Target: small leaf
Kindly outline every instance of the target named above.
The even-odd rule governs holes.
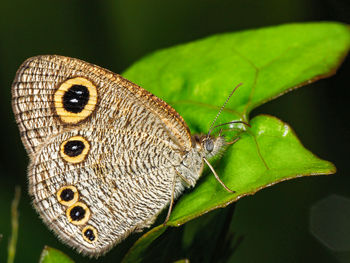
[[[75,262],[62,252],[54,248],[53,248],[46,246],[45,247],[42,252],[40,258],[40,263],[73,263]]]
[[[292,24],[213,36],[205,39],[159,51],[144,58],[126,70],[123,76],[158,96],[174,107],[185,120],[193,133],[207,133],[210,124],[229,94],[238,83],[243,83],[231,99],[219,119],[221,123],[239,119],[248,121],[251,110],[264,103],[293,89],[334,74],[349,50],[350,42],[350,32],[347,26],[339,23],[324,22],[316,23]],[[261,115],[250,121],[251,127],[241,132],[239,141],[228,148],[221,159],[215,162],[215,168],[222,180],[237,193],[228,194],[207,169],[193,190],[181,197],[177,201],[167,225],[178,226],[211,210],[226,206],[242,197],[282,181],[303,176],[335,173],[336,169],[332,163],[320,159],[304,148],[290,127],[285,123],[271,116]],[[131,258],[141,260],[144,252],[157,236],[161,235],[166,228],[160,225],[142,236],[128,252],[125,262],[130,262]]]

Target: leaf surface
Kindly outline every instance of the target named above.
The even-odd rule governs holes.
[[[53,248],[46,246],[43,250],[40,257],[40,263],[73,263],[75,262],[62,252],[54,248]]]
[[[219,123],[237,120],[250,121],[251,127],[245,129],[241,124],[233,127],[239,130],[235,135],[239,135],[240,140],[228,148],[221,159],[213,161],[216,171],[227,186],[236,191],[233,195],[224,190],[207,168],[196,187],[177,201],[167,225],[178,226],[190,220],[219,207],[224,207],[242,197],[282,181],[303,176],[335,173],[336,169],[332,163],[320,159],[304,148],[289,125],[272,116],[262,115],[249,120],[249,113],[256,107],[293,89],[334,74],[349,50],[350,42],[349,28],[341,23],[323,22],[318,23],[291,24],[234,33],[222,34],[156,52],[142,59],[127,69],[123,76],[139,85],[161,98],[176,109],[179,114],[184,118],[192,133],[206,133],[212,121],[234,87],[239,83],[244,83],[234,94],[219,118]],[[124,262],[140,262],[145,249],[165,230],[161,224],[139,239],[124,258]]]

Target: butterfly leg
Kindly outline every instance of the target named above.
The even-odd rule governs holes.
[[[227,145],[231,145],[237,142],[240,138],[241,137],[238,137],[236,138],[232,141],[231,142],[227,142]]]
[[[166,224],[168,221],[170,217],[174,202],[174,194],[175,192],[176,178],[178,176],[174,175],[172,184],[172,188],[171,199],[169,206],[168,212],[165,220],[163,224],[163,225],[167,225]]]
[[[236,192],[232,190],[227,187],[224,183],[219,177],[212,166],[207,159],[203,157],[203,159],[206,163],[213,173],[216,179],[225,189],[227,191],[230,193],[234,193]]]
[[[190,181],[179,172],[175,169],[176,174],[189,186],[194,186]]]

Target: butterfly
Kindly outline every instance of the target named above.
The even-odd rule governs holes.
[[[47,226],[64,242],[85,255],[98,256],[105,253],[132,233],[150,226],[165,207],[169,206],[166,222],[169,217],[174,200],[188,187],[193,187],[200,176],[205,162],[212,169],[217,179],[227,190],[232,192],[219,178],[207,160],[223,151],[228,144],[222,136],[200,135],[192,135],[183,118],[169,105],[154,95],[117,74],[78,59],[54,55],[43,55],[27,59],[18,70],[12,86],[12,104],[22,141],[30,158],[28,173],[29,183],[29,192],[33,199],[34,207]]]

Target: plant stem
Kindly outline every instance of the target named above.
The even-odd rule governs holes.
[[[7,263],[13,263],[14,261],[15,256],[16,248],[18,233],[18,216],[19,218],[18,210],[18,206],[20,198],[21,190],[19,186],[15,186],[15,195],[11,205],[11,219],[12,231],[8,247],[8,258]]]

